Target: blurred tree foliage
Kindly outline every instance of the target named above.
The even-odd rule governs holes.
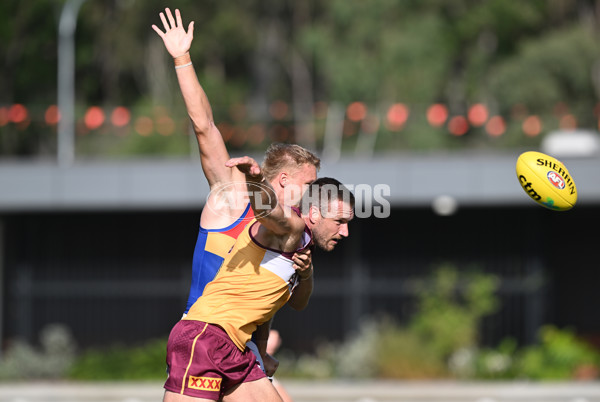
[[[593,0],[531,0],[527,2],[462,0],[326,0],[282,0],[206,1],[178,0],[167,4],[182,11],[185,26],[195,20],[195,38],[191,52],[196,70],[212,102],[217,122],[243,123],[269,120],[269,105],[275,100],[283,100],[290,105],[289,119],[295,123],[290,140],[319,148],[322,144],[322,128],[312,106],[318,101],[344,105],[356,101],[366,102],[370,111],[384,115],[387,105],[400,101],[410,106],[410,119],[402,133],[386,131],[384,124],[379,125],[376,146],[380,149],[420,149],[466,147],[511,147],[529,145],[519,126],[525,112],[545,118],[544,132],[559,126],[554,109],[559,102],[565,105],[581,127],[597,127],[598,119],[593,110],[600,97],[600,2]],[[81,6],[76,33],[76,93],[79,117],[89,105],[115,106],[124,105],[140,113],[148,113],[154,105],[166,106],[174,116],[186,118],[170,58],[150,24],[162,25],[158,17],[166,3],[140,0],[88,0]],[[0,107],[18,103],[27,105],[32,115],[42,116],[48,105],[56,103],[57,49],[58,21],[64,0],[36,0],[27,2],[0,2],[0,52],[3,56],[0,84]],[[480,101],[507,121],[507,133],[498,139],[486,136],[482,128],[473,128],[459,139],[426,124],[425,109],[436,101],[448,105],[450,115],[465,115],[469,106]],[[54,146],[54,133],[34,119],[28,127],[0,126],[0,155],[50,153]],[[99,152],[117,153],[122,144],[117,138],[111,143],[98,146]],[[244,114],[234,113],[232,105],[245,105]],[[136,152],[136,146],[128,140],[127,152]],[[98,147],[92,142],[87,149]]]

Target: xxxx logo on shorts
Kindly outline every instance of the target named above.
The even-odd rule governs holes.
[[[198,377],[190,376],[188,383],[188,388],[207,391],[220,391],[222,379],[218,378],[202,377]]]

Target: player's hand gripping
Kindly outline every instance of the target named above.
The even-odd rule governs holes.
[[[307,248],[303,251],[297,252],[293,255],[292,259],[294,263],[293,266],[297,273],[299,278],[302,280],[308,279],[312,274],[313,271],[311,250]]]
[[[170,9],[166,7],[165,13],[161,12],[160,17],[162,21],[165,32],[159,29],[156,25],[152,25],[152,27],[162,39],[167,50],[173,58],[183,55],[189,51],[193,37],[194,21],[190,22],[187,33],[184,29],[180,12],[177,8],[175,11],[175,19],[173,16]]]

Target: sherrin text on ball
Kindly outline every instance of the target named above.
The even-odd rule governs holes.
[[[551,156],[539,152],[529,151],[520,155],[516,164],[516,172],[519,182],[526,193],[535,201],[541,205],[549,209],[559,211],[565,211],[570,209],[575,205],[577,198],[577,190],[574,180],[563,163]]]

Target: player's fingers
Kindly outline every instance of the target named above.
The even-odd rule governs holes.
[[[310,256],[311,252],[310,248],[306,248],[306,249],[296,252],[295,254],[299,255],[303,255]]]
[[[229,160],[225,163],[225,166],[230,167],[237,166],[238,162],[239,162],[238,159],[240,158],[233,158]]]
[[[164,37],[164,33],[155,25],[152,25],[153,30],[157,32],[158,35],[162,38]]]
[[[225,164],[227,167],[231,167],[240,165],[244,164],[248,164],[247,160],[244,158],[248,158],[246,157],[239,157],[237,158],[232,158],[225,163]]]
[[[305,250],[297,252],[293,255],[293,259],[297,259],[300,261],[308,261],[310,258],[310,250],[308,249],[306,250]]]
[[[258,166],[254,159],[248,156],[239,157],[240,163],[249,165],[251,166],[251,170],[254,166]]]
[[[188,27],[188,35],[191,35],[192,39],[193,37],[194,23],[193,21],[191,22],[190,23]]]
[[[164,13],[161,12],[159,15],[164,27],[166,32],[167,32],[171,29],[170,28],[166,19]]]
[[[166,8],[167,17],[171,25],[171,28],[175,29],[177,25],[176,24],[172,13],[170,9],[168,8]]]
[[[296,269],[303,270],[307,269],[307,266],[306,261],[298,257],[293,257],[293,261],[296,266],[299,267]]]
[[[182,27],[183,27],[183,25],[181,15],[179,9],[176,9],[175,12],[175,14],[177,26]]]
[[[303,272],[309,270],[310,268],[310,264],[306,261],[298,259],[297,259],[293,261],[294,263],[294,269],[299,272]]]
[[[261,171],[259,166],[255,163],[251,165],[250,172],[251,174],[256,175],[260,174]]]

